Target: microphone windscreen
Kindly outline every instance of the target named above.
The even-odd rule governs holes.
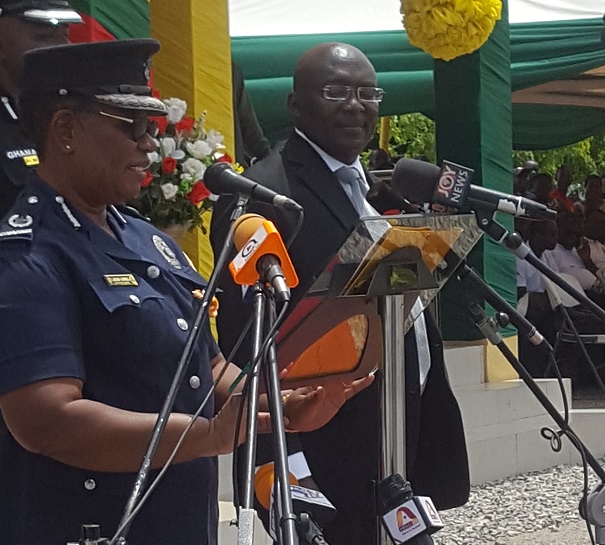
[[[434,189],[439,179],[440,172],[440,168],[429,162],[406,158],[401,158],[395,165],[391,181],[391,187],[398,193],[413,203],[420,204],[428,202],[432,202]]]
[[[274,463],[266,463],[258,469],[255,476],[254,487],[256,496],[259,502],[265,509],[269,510],[270,504],[271,493],[275,478],[274,471]],[[299,485],[298,481],[294,475],[290,472],[289,476],[290,484]]]
[[[234,245],[239,252],[251,237],[266,219],[258,214],[248,213],[239,217],[234,224]]]
[[[411,203],[393,190],[387,182],[383,181],[377,181],[372,184],[366,195],[366,199],[373,208],[381,214],[383,214],[392,210],[401,211],[408,213],[413,213],[418,211]]]
[[[208,167],[204,172],[203,181],[208,190],[215,194],[219,194],[227,192],[226,189],[231,189],[228,178],[225,178],[225,171],[235,172],[233,168],[229,163],[223,162],[216,162]]]

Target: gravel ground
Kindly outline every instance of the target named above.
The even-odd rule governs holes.
[[[435,545],[536,545],[540,544],[587,545],[591,543],[585,521],[579,516],[578,507],[583,488],[583,474],[581,466],[562,465],[548,470],[529,473],[471,488],[471,497],[465,506],[440,513],[445,525],[444,529],[433,536]],[[589,490],[593,489],[599,481],[589,468]]]

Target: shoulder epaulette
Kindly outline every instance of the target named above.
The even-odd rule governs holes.
[[[24,206],[15,205],[7,215],[5,216],[0,224],[0,241],[13,240],[33,240],[33,231],[34,221],[33,210],[28,210],[26,202]]]

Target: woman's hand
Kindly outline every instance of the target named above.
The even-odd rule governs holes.
[[[334,417],[347,400],[372,384],[374,380],[374,373],[367,376],[348,383],[333,381],[320,386],[299,388],[289,392],[284,392],[285,397],[284,406],[284,415],[287,420],[287,430],[303,432],[312,431],[322,427]]]
[[[237,430],[237,446],[241,445],[246,438],[247,406],[246,401],[241,394],[232,394],[226,401],[218,412],[210,421],[209,437],[210,451],[208,455],[225,454],[232,452],[234,448],[236,432],[236,428],[239,420],[240,424]],[[267,433],[271,431],[271,422],[269,413],[265,412],[259,412],[257,420],[257,429],[258,433]],[[243,409],[241,419],[239,419],[240,406],[243,401],[246,405]]]

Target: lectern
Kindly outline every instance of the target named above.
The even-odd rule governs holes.
[[[378,368],[382,369],[381,426],[381,477],[397,473],[405,476],[405,393],[404,336],[419,315],[428,305],[482,235],[473,215],[419,214],[392,216],[364,217],[282,327],[278,343],[278,363],[282,367],[295,362],[282,384],[284,388],[324,383],[331,380],[348,381],[361,377]],[[384,535],[380,543],[388,543],[388,536]]]

